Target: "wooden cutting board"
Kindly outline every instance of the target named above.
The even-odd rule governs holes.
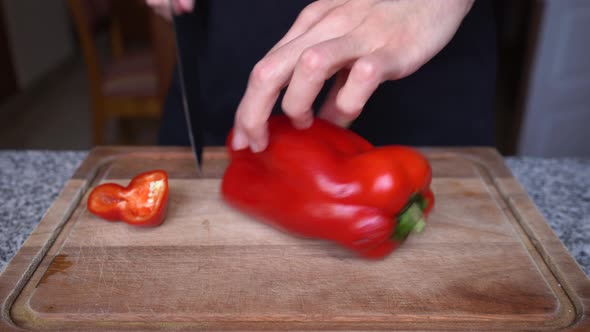
[[[280,329],[445,330],[449,331],[480,330],[505,331],[509,330],[590,331],[590,281],[569,254],[504,164],[500,155],[491,149],[424,149],[434,167],[433,189],[437,198],[437,205],[424,232],[413,236],[396,252],[383,261],[363,261],[329,243],[294,237],[271,228],[229,209],[219,198],[220,179],[227,163],[224,150],[206,150],[204,171],[196,175],[190,150],[171,148],[98,148],[93,150],[0,277],[1,330],[109,330]],[[166,169],[170,175],[170,202],[167,219],[161,227],[150,229],[138,229],[122,223],[109,223],[90,215],[85,206],[89,189],[104,181],[126,184],[136,173],[155,168]]]

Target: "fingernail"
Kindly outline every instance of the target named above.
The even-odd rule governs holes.
[[[257,153],[262,151],[262,150],[261,146],[257,143],[253,143],[250,146],[250,150],[251,148],[252,152]]]
[[[256,140],[253,140],[250,145],[252,152],[256,153],[264,151],[267,148],[268,144],[268,134],[262,136]]]
[[[252,151],[252,152],[257,153],[264,151],[267,145],[261,142],[256,141],[251,143],[250,147]]]
[[[317,118],[320,118],[334,125],[341,127],[346,127],[347,122],[338,111],[333,111],[335,112],[330,112],[320,113]]]
[[[294,126],[298,129],[307,129],[311,127],[313,123],[314,117],[313,119],[313,114],[311,111],[309,114],[305,116],[301,119],[295,122],[294,121]]]
[[[240,131],[236,131],[234,134],[232,142],[232,149],[235,150],[240,150],[244,149],[248,147],[248,141],[247,136]]]
[[[334,121],[334,124],[338,126],[343,128],[347,128],[351,125],[354,120],[349,119],[349,118],[344,117],[340,119]]]

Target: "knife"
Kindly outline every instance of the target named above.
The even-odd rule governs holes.
[[[189,139],[195,160],[197,169],[199,172],[201,170],[202,162],[203,142],[202,131],[198,130],[195,136],[195,131],[194,129],[186,93],[187,92],[181,53],[181,45],[178,33],[178,26],[177,17],[174,12],[172,2],[174,0],[168,0],[168,4],[171,17],[172,25],[175,41],[177,67],[177,73],[179,81],[182,99],[182,105],[185,117]]]

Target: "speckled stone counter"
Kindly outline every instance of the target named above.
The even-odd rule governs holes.
[[[57,197],[66,182],[87,155],[85,151],[6,151],[0,151],[0,272],[4,268],[36,226],[48,208]],[[587,274],[590,275],[590,159],[570,159],[522,158],[507,158],[507,165],[522,184],[556,233]]]

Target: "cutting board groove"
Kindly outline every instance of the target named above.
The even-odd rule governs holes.
[[[1,330],[155,330],[234,329],[238,330],[331,329],[362,330],[468,330],[511,331],[516,330],[589,331],[590,282],[553,232],[495,150],[478,148],[444,149],[423,149],[433,164],[433,189],[437,198],[437,204],[425,232],[408,240],[406,244],[387,259],[376,262],[362,260],[329,243],[291,236],[242,215],[226,206],[219,197],[219,182],[228,161],[222,148],[205,151],[204,171],[197,175],[189,149],[180,148],[96,148],[88,157],[73,176],[35,230],[0,276]],[[134,174],[153,168],[164,168],[170,175],[171,200],[166,223],[155,229],[137,229],[121,223],[108,223],[89,214],[85,207],[88,189],[105,181],[126,184]]]

